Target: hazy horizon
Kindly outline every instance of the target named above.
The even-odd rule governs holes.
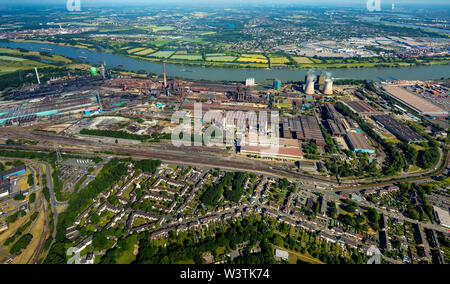
[[[181,5],[185,4],[190,5],[197,5],[202,4],[210,6],[217,5],[223,6],[230,5],[243,5],[266,4],[295,4],[309,6],[323,5],[338,6],[342,5],[365,6],[367,1],[363,0],[343,0],[336,3],[336,1],[324,0],[316,0],[312,1],[302,0],[247,0],[244,2],[241,0],[164,0],[164,2],[153,0],[81,0],[81,4],[87,6],[112,5],[148,5],[152,4],[161,5],[172,4]],[[450,1],[446,0],[436,0],[424,3],[422,0],[381,0],[381,5],[390,5],[394,2],[397,6],[406,5],[422,6],[424,7],[436,5],[443,5],[450,6]],[[2,0],[0,6],[29,5],[37,6],[56,5],[66,6],[66,0],[45,0],[37,2],[30,0]]]

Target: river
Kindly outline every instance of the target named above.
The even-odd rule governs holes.
[[[163,70],[162,63],[136,59],[120,55],[112,54],[108,52],[96,51],[72,47],[28,42],[0,42],[0,47],[15,48],[21,48],[36,51],[49,51],[55,54],[79,60],[96,66],[106,62],[109,69],[114,67],[134,72],[141,70],[145,70],[146,72],[161,75]],[[196,80],[244,81],[247,77],[255,77],[256,81],[262,81],[275,78],[284,82],[291,81],[298,81],[303,80],[308,71],[307,69],[278,70],[266,69],[238,69],[216,68],[209,68],[194,66],[187,66],[171,64],[167,64],[166,68],[168,77],[175,77]],[[413,80],[424,80],[445,78],[450,77],[450,65],[434,65],[430,66],[399,67],[385,68],[359,68],[320,70],[316,70],[316,74],[320,74],[323,71],[331,72],[334,79],[363,79],[377,81],[382,78],[386,79]]]

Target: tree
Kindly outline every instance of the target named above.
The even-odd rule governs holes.
[[[29,202],[32,203],[36,202],[35,201],[36,195],[37,194],[33,193],[31,194],[30,194],[29,198]]]
[[[31,241],[33,237],[33,235],[29,234],[25,234],[27,235],[24,235],[11,247],[10,252],[13,255],[17,255],[21,254],[22,250],[26,248],[28,246]]]
[[[435,148],[429,148],[431,149],[421,150],[419,151],[417,161],[418,166],[424,169],[428,169],[434,166],[439,160],[439,153],[437,149]]]
[[[34,184],[34,179],[33,174],[29,174],[28,177],[27,182],[29,186],[33,186]]]
[[[18,194],[14,197],[14,200],[20,201],[18,200],[24,200],[25,198],[26,197],[22,194]]]
[[[103,250],[107,248],[108,242],[106,238],[107,234],[105,230],[101,230],[103,231],[98,232],[94,235],[92,244],[93,244],[95,250],[98,251],[99,251]]]
[[[333,201],[331,201],[330,204],[330,217],[334,219],[336,219],[337,215],[337,210],[336,203]]]

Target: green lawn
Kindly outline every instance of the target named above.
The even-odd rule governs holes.
[[[134,247],[133,250],[125,251],[116,261],[117,264],[129,264],[136,260],[136,256],[133,253]]]

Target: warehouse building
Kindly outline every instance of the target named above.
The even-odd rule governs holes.
[[[363,102],[358,100],[359,101],[352,101],[344,102],[351,110],[360,116],[369,116],[379,114],[379,112],[371,106]]]
[[[299,164],[299,168],[304,171],[311,172],[315,172],[317,170],[316,163],[317,162],[311,161],[300,161]]]
[[[448,211],[449,210],[444,210],[438,207],[434,206],[433,206],[435,214],[436,219],[437,219],[439,224],[442,226],[447,228],[450,229],[450,215]]]
[[[359,152],[372,154],[376,151],[371,147],[366,138],[362,133],[349,132],[346,137],[346,140],[350,148],[355,152]]]
[[[303,153],[301,149],[289,148],[283,147],[275,148],[275,149],[258,146],[242,146],[240,150],[242,154],[252,155],[263,158],[271,158],[283,160],[292,160],[296,161],[301,159],[303,157]]]
[[[25,123],[39,119],[53,116],[79,112],[87,108],[94,107],[98,107],[99,104],[98,99],[94,94],[89,93],[87,94],[63,94],[56,96],[41,98],[29,103],[25,103],[19,102],[15,105],[10,106],[7,110],[0,112],[0,125],[8,126]]]
[[[399,86],[393,85],[386,85],[382,87],[386,93],[397,101],[401,103],[416,112],[422,115],[425,115],[434,119],[444,119],[448,118],[449,114],[448,112],[425,99],[418,96],[410,92]]]
[[[21,166],[4,171],[0,173],[0,176],[2,180],[8,179],[14,177],[24,175],[26,172],[26,167],[25,165],[21,165]]]
[[[0,199],[9,195],[10,187],[10,183],[8,179],[4,179],[6,180],[0,180]]]
[[[297,139],[301,141],[306,142],[314,141],[317,145],[322,147],[326,145],[319,123],[314,116],[300,116],[298,117],[284,117],[282,121],[282,132],[283,138],[290,138]]]
[[[348,129],[348,125],[346,120],[343,116],[343,115],[339,113],[331,103],[326,103],[323,108],[322,110],[325,115],[327,118],[326,123],[327,121],[328,128],[332,135],[333,136],[337,136],[344,137],[346,134]]]
[[[425,139],[410,128],[399,122],[390,116],[388,115],[377,115],[372,118],[380,125],[386,129],[394,135],[399,139],[408,142],[408,143],[413,142],[418,142],[427,141]]]

